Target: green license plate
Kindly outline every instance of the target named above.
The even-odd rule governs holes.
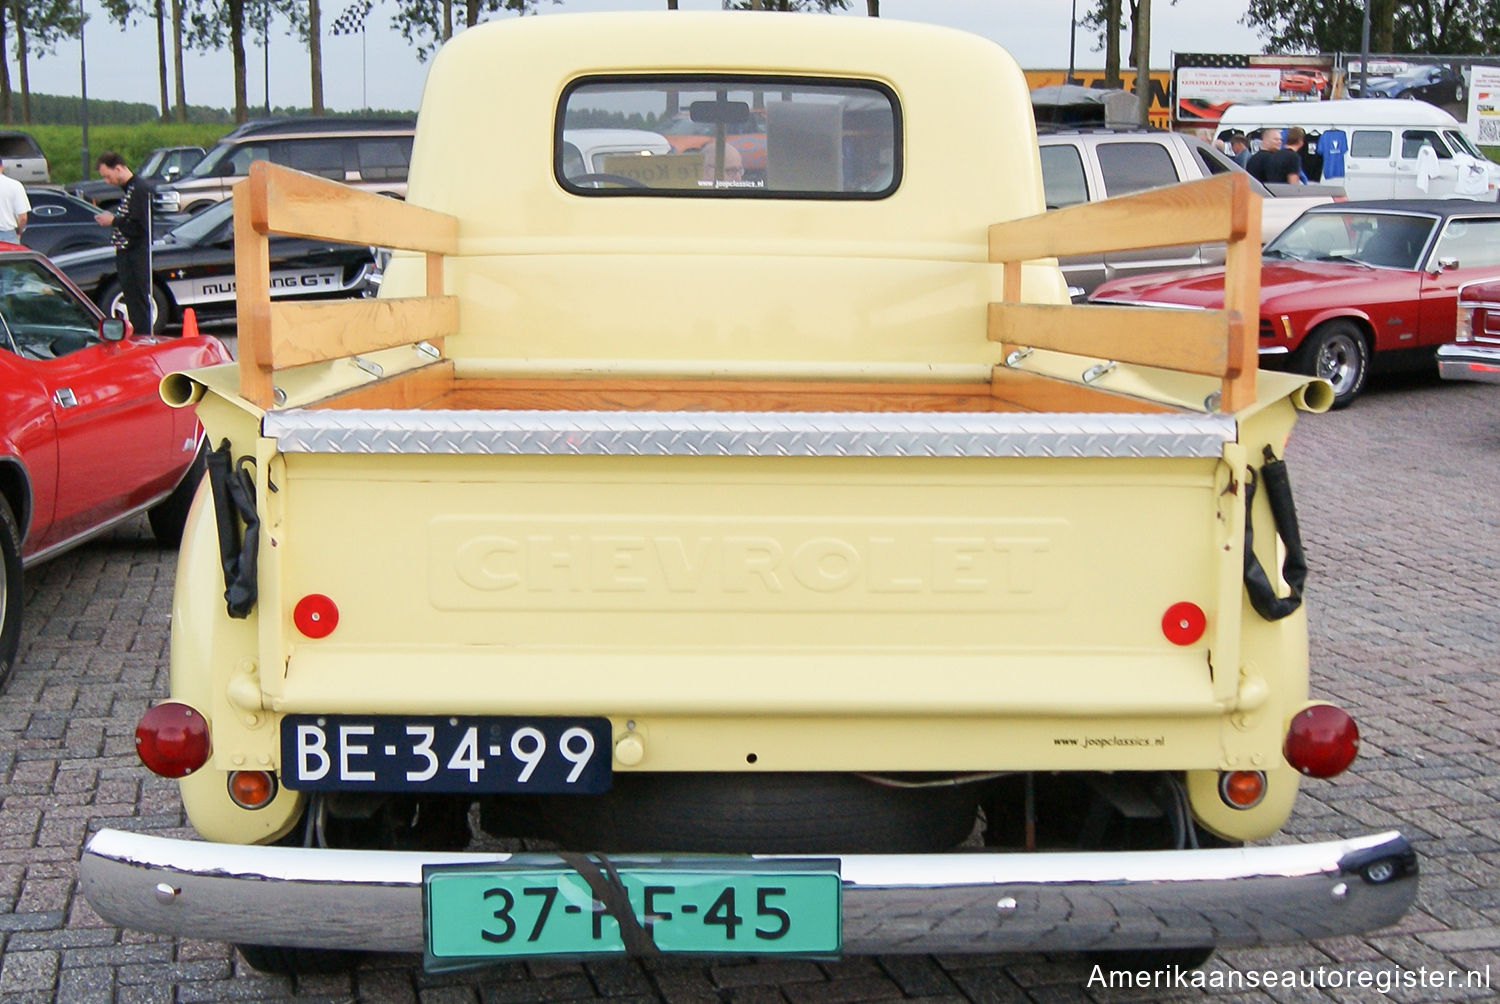
[[[728,955],[785,954],[826,957],[838,955],[841,943],[840,906],[841,887],[837,860],[763,861],[727,857],[722,859],[641,863],[619,860],[614,863],[634,914],[661,952]],[[615,954],[626,952],[618,923],[599,902],[585,878],[554,856],[528,855],[524,860],[474,866],[425,866],[424,901],[429,966],[442,967],[489,959],[537,956]]]

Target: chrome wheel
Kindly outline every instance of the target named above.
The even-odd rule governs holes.
[[[1353,322],[1342,320],[1327,323],[1310,334],[1298,352],[1295,368],[1300,372],[1328,381],[1334,392],[1334,408],[1344,408],[1363,390],[1369,367],[1369,347],[1362,333]]]
[[[1342,332],[1324,341],[1320,349],[1316,364],[1316,375],[1328,381],[1338,395],[1346,394],[1353,386],[1361,367],[1360,361],[1362,354],[1355,344],[1356,338]]]

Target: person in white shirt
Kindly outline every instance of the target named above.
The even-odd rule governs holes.
[[[15,243],[19,242],[20,233],[24,230],[31,207],[23,185],[18,181],[5,175],[0,167],[0,240]]]

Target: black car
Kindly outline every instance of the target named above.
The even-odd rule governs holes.
[[[1391,76],[1369,77],[1367,84],[1367,93],[1362,93],[1356,77],[1350,82],[1349,91],[1351,96],[1416,99],[1439,105],[1463,103],[1466,93],[1463,77],[1444,65],[1411,65]]]
[[[94,218],[99,209],[87,202],[54,188],[29,188],[25,190],[31,207],[20,243],[50,257],[110,245],[111,229],[97,224]]]
[[[157,238],[152,245],[152,308],[157,330],[180,323],[183,309],[192,307],[200,321],[233,320],[235,312],[233,213],[232,200],[226,200],[189,218]],[[360,296],[373,292],[374,250],[370,246],[341,244],[275,235],[269,239],[272,296],[277,298],[314,299]],[[112,248],[104,248],[55,257],[54,263],[109,315],[126,316]]]
[[[153,183],[169,183],[186,174],[204,155],[204,148],[197,146],[157,147],[148,152],[146,158],[134,174]],[[69,192],[104,209],[111,209],[119,203],[123,194],[120,188],[102,179],[92,178],[72,183],[65,187]]]

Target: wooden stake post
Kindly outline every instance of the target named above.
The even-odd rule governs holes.
[[[235,186],[235,256],[240,394],[264,411],[274,407],[274,373],[280,369],[424,341],[436,343],[458,329],[458,298],[443,294],[443,256],[457,252],[457,218],[356,189],[261,160],[252,164],[248,177]],[[271,302],[268,237],[279,234],[426,253],[426,296],[409,298],[277,303]]]
[[[1006,350],[1023,347],[1040,348],[1221,377],[1220,410],[1231,414],[1254,402],[1258,347],[1260,243],[1260,197],[1251,191],[1245,175],[1226,174],[1210,179],[1077,206],[989,227],[989,260],[1003,264],[1002,302],[989,305],[989,339],[1003,343]],[[1021,264],[1030,259],[1216,241],[1227,242],[1224,310],[1185,310],[1122,306],[1026,304],[1021,302]]]

